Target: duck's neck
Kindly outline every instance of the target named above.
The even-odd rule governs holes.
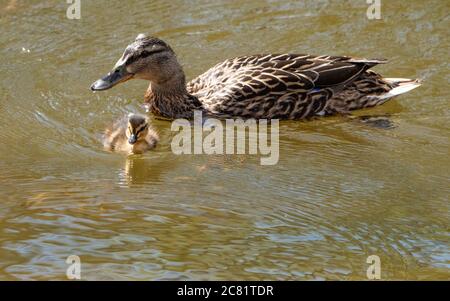
[[[157,83],[151,82],[145,95],[145,104],[148,110],[154,114],[173,119],[178,118],[186,118],[190,119],[193,118],[195,110],[203,110],[202,105],[198,98],[188,93],[186,86],[184,74],[161,83]]]

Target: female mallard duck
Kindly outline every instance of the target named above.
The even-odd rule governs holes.
[[[106,129],[104,139],[104,146],[106,150],[113,151],[124,152],[130,154],[141,154],[149,150],[154,148],[159,140],[157,133],[151,128],[147,117],[135,114],[129,114],[127,118],[124,118],[115,123],[111,128]]]
[[[201,110],[207,115],[225,118],[237,117],[254,118],[302,119],[318,115],[328,115],[338,113],[347,113],[352,110],[380,105],[396,95],[403,94],[421,85],[418,80],[385,78],[368,69],[378,64],[387,62],[383,60],[358,59],[342,56],[319,56],[292,54],[276,54],[245,56],[227,60],[215,66],[186,85],[184,72],[171,47],[160,39],[141,34],[126,49],[112,71],[103,78],[96,81],[90,88],[94,91],[105,90],[133,78],[145,79],[151,82],[145,96],[146,107],[153,113],[169,118],[193,118],[193,110]]]

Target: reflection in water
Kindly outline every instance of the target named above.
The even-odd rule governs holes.
[[[388,117],[390,116],[361,116],[357,119],[359,120],[365,124],[378,128],[383,129],[391,129],[395,127],[395,125],[393,121]]]
[[[83,1],[81,21],[65,19],[66,2],[43,1],[4,1],[0,3],[1,49],[0,63],[5,80],[0,82],[0,141],[0,178],[0,279],[65,279],[66,259],[71,254],[80,256],[84,280],[225,279],[261,280],[336,279],[366,279],[366,260],[369,255],[379,255],[382,263],[382,279],[449,279],[448,222],[449,170],[448,151],[450,147],[447,70],[442,61],[448,61],[448,4],[444,1],[384,1],[383,21],[369,22],[365,16],[367,6],[364,2],[314,1],[200,1],[195,6],[189,1],[129,1],[124,15],[122,1]],[[260,166],[259,156],[174,156],[170,149],[171,133],[169,121],[154,120],[162,141],[157,148],[145,155],[128,157],[103,151],[99,136],[109,121],[130,112],[143,112],[141,93],[147,83],[134,81],[103,94],[92,94],[87,87],[100,73],[108,71],[129,41],[140,32],[156,33],[176,48],[189,79],[228,57],[252,53],[287,51],[392,58],[391,63],[377,68],[385,75],[424,78],[425,84],[420,89],[380,107],[355,113],[351,118],[339,116],[308,121],[280,123],[280,160],[276,166]],[[17,8],[7,12],[3,9],[11,4]]]
[[[158,182],[158,178],[160,173],[164,170],[164,166],[159,166],[151,161],[151,158],[146,158],[145,156],[137,155],[128,156],[125,160],[125,165],[123,171],[119,173],[119,183],[126,183],[127,185],[138,184],[143,184],[147,183]]]

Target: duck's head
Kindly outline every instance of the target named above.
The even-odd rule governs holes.
[[[134,78],[143,79],[150,81],[156,86],[165,84],[178,79],[184,81],[184,74],[178,62],[175,54],[171,47],[163,41],[154,37],[149,37],[143,34],[139,34],[133,43],[127,46],[123,54],[114,67],[112,71],[102,78],[94,82],[91,86],[91,90],[96,91],[100,91],[109,89],[118,84]]]
[[[140,115],[132,113],[128,115],[128,123],[127,127],[126,134],[128,141],[129,144],[133,145],[139,141],[140,141],[145,138],[148,133],[149,127],[149,122],[147,117]]]

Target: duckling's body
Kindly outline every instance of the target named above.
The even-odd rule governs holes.
[[[159,136],[156,132],[150,125],[147,117],[135,114],[131,114],[127,117],[122,119],[117,122],[111,127],[106,129],[104,137],[104,148],[110,151],[119,152],[130,154],[142,154],[154,148],[157,144],[159,140]]]
[[[320,56],[293,54],[274,54],[245,56],[227,60],[215,66],[187,84],[183,70],[170,46],[160,39],[139,35],[133,43],[129,45],[111,73],[94,83],[90,89],[97,91],[108,89],[119,83],[135,78],[151,81],[145,97],[145,102],[149,111],[168,118],[192,118],[194,110],[201,110],[207,115],[224,118],[232,117],[276,119],[297,119],[341,113],[346,113],[352,110],[380,105],[395,96],[407,92],[421,85],[417,80],[385,78],[369,69],[387,61],[360,59],[342,56]]]

